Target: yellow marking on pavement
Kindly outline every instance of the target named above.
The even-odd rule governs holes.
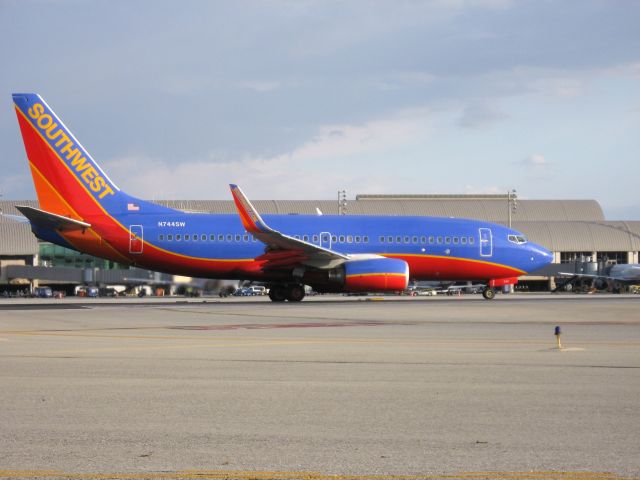
[[[118,473],[92,473],[66,472],[51,470],[0,470],[0,477],[21,479],[40,478],[67,479],[109,479],[114,480],[151,479],[216,479],[239,480],[436,480],[440,479],[453,480],[457,479],[464,480],[638,480],[631,477],[623,477],[612,473],[602,472],[564,472],[556,471],[534,472],[465,472],[450,474],[400,475],[352,475],[328,474],[316,472],[274,471],[234,471],[212,470],[192,470],[172,472]]]

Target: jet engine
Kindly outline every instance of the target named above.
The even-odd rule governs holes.
[[[340,285],[340,291],[351,292],[399,291],[407,288],[409,280],[409,266],[404,260],[385,258],[374,258],[370,259],[352,260],[346,262],[338,268],[329,271],[329,282]]]

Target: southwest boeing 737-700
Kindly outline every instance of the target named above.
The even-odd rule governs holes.
[[[550,263],[552,256],[548,250],[527,240],[521,233],[497,224],[467,219],[429,217],[260,215],[238,186],[230,185],[238,215],[191,213],[169,208],[130,196],[118,188],[39,95],[29,93],[12,95],[40,207],[16,206],[30,222],[34,234],[40,239],[95,256],[152,270],[195,277],[260,281],[270,286],[270,297],[274,302],[303,300],[305,284],[320,292],[404,291],[410,280],[467,280],[485,282],[484,297],[491,300],[495,295],[495,288],[516,283],[519,276]]]

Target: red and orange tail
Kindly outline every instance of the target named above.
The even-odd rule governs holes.
[[[126,200],[120,191],[40,96],[33,93],[13,94],[15,107],[40,206],[43,210],[63,216],[80,220],[109,211],[115,213],[122,210],[122,205]]]

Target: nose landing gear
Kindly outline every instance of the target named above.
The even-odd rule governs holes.
[[[491,300],[495,298],[496,293],[495,289],[494,289],[490,287],[486,287],[482,292],[483,297],[487,300]]]

